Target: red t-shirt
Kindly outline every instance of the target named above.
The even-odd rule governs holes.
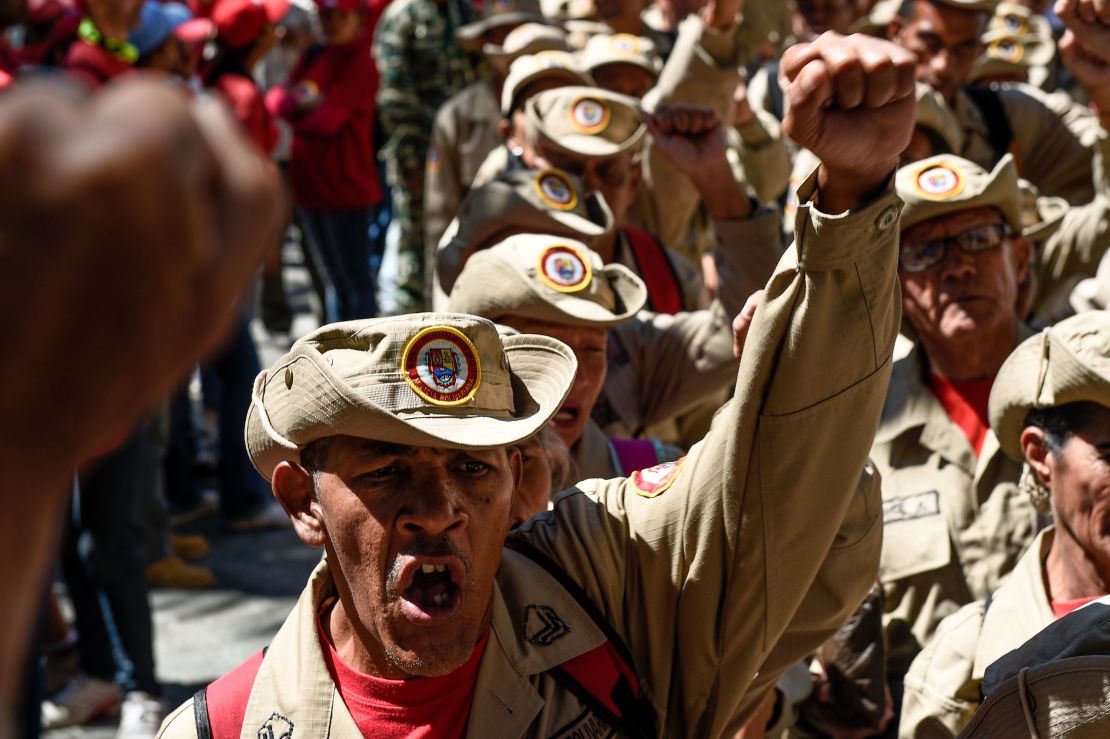
[[[1052,600],[1051,605],[1054,615],[1057,619],[1061,618],[1073,612],[1086,604],[1105,596],[1094,596],[1072,600],[1063,601],[1057,600]]]
[[[988,402],[993,380],[957,381],[930,373],[928,380],[929,387],[941,403],[951,420],[963,431],[976,455],[979,455],[990,427],[988,417]]]
[[[95,90],[113,79],[132,70],[132,65],[109,52],[100,46],[92,44],[81,38],[71,44],[63,62],[63,69],[72,76],[82,80]]]
[[[221,73],[212,87],[223,95],[229,103],[234,116],[239,120],[249,138],[256,143],[262,153],[268,156],[275,148],[279,139],[279,132],[276,125],[263,102],[263,98],[254,80],[243,74],[232,72]]]
[[[398,680],[378,678],[357,672],[343,662],[325,633],[318,618],[318,629],[325,661],[339,694],[363,736],[378,739],[451,739],[465,737],[474,694],[478,670],[488,637],[488,632],[478,644],[469,660],[457,670],[441,677]]]
[[[294,132],[290,158],[291,182],[297,204],[305,208],[335,211],[370,207],[378,204],[382,198],[373,139],[375,102],[379,79],[366,37],[349,44],[316,47],[305,54],[291,70],[288,85],[271,89],[266,97],[266,105],[272,115],[287,118]],[[314,87],[323,100],[319,107],[303,115],[296,114],[296,98],[291,91],[300,85]]]

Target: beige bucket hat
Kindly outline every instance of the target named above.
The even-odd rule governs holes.
[[[579,67],[576,58],[568,52],[556,50],[547,50],[518,57],[512,62],[502,88],[501,99],[501,114],[507,117],[520,103],[519,96],[528,85],[540,80],[555,80],[566,86],[588,86],[592,84],[591,80]]]
[[[599,68],[616,64],[628,64],[641,68],[657,79],[662,69],[663,63],[651,39],[624,33],[593,36],[588,40],[580,57],[581,66],[588,72],[592,73]]]
[[[463,25],[455,31],[456,39],[463,48],[473,51],[480,51],[482,36],[487,32],[498,27],[519,25],[525,23],[546,23],[538,0],[489,0],[485,5],[483,16],[479,20]]]
[[[1051,62],[1055,54],[1055,44],[1051,36],[1046,39],[1039,38],[1031,33],[1016,33],[1004,28],[997,28],[988,31],[981,37],[986,49],[977,61],[969,77],[971,81],[1011,74],[1015,72],[1027,72],[1031,67],[1043,66]]]
[[[992,206],[998,208],[1015,231],[1020,232],[1022,228],[1022,195],[1012,155],[1006,154],[992,171],[988,172],[975,163],[947,153],[908,164],[897,171],[896,179],[897,194],[904,202],[901,223],[902,232],[919,223],[951,213],[983,206]]]
[[[1076,285],[1069,298],[1070,306],[1078,313],[1097,310],[1110,310],[1110,258],[1105,254],[1101,260],[1095,276],[1083,280]]]
[[[1051,407],[1075,402],[1088,401],[1110,407],[1110,313],[1103,311],[1091,311],[1071,317],[1026,340],[1015,349],[1003,364],[992,387],[989,402],[990,422],[1004,452],[1013,459],[1021,461],[1023,457],[1019,441],[1029,410]]]
[[[572,384],[578,365],[569,347],[547,336],[521,335],[502,338],[491,322],[471,315],[423,313],[326,325],[295,342],[288,353],[256,378],[245,427],[246,448],[255,467],[268,480],[280,461],[300,462],[300,450],[313,441],[333,435],[346,435],[408,445],[456,448],[492,448],[514,443],[539,431],[561,405]]]
[[[606,158],[640,148],[646,132],[646,126],[641,119],[639,102],[633,98],[597,88],[581,87],[565,87],[543,92],[529,99],[525,106],[529,132],[550,145],[570,155]]]
[[[647,289],[642,280],[629,269],[619,264],[604,264],[599,255],[580,242],[548,235],[522,234],[509,237],[500,243],[471,257],[459,277],[450,296],[449,309],[481,316],[497,321],[512,317],[536,319],[558,324],[597,327],[612,327],[631,319],[647,302]]]
[[[586,192],[580,179],[560,170],[517,170],[504,171],[490,182],[471,191],[461,205],[458,216],[437,250],[436,271],[443,289],[449,292],[454,285],[468,255],[497,243],[513,233],[540,233],[569,238],[589,244],[613,230],[616,221],[600,192]]]
[[[569,52],[566,32],[555,26],[532,22],[519,25],[511,31],[500,45],[488,43],[483,45],[483,54],[488,58],[507,66],[521,56],[534,54],[544,51],[558,51]]]

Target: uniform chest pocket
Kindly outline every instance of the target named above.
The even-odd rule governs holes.
[[[938,491],[928,491],[883,501],[884,534],[879,577],[885,582],[891,582],[945,567],[951,560],[951,543],[948,523],[940,508],[940,499]]]

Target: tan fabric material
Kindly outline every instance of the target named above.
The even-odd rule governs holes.
[[[473,314],[504,323],[509,318],[526,318],[573,326],[611,327],[627,321],[642,309],[647,299],[647,290],[642,280],[624,266],[603,263],[599,255],[580,242],[550,235],[520,234],[508,238],[496,245],[478,252],[468,260],[451,292],[449,307],[452,312]]]
[[[606,158],[626,152],[639,150],[647,129],[641,120],[639,102],[633,98],[598,88],[572,86],[542,92],[529,99],[525,105],[529,135],[561,151],[575,156]]]
[[[457,214],[460,204],[469,191],[479,168],[490,152],[502,144],[497,128],[499,106],[493,85],[488,79],[468,86],[448,100],[436,114],[425,164],[425,217],[424,226],[426,254],[431,255],[450,222]]]
[[[533,55],[543,51],[569,51],[566,32],[559,27],[538,23],[525,23],[513,29],[500,45],[487,43],[483,45],[482,52],[486,57],[507,67],[516,59],[525,55]]]
[[[962,433],[924,382],[923,358],[919,346],[895,363],[890,389],[871,455],[882,477],[885,536],[880,577],[885,593],[884,626],[888,642],[888,671],[893,678],[904,675],[914,657],[933,636],[940,621],[968,603],[988,597],[1012,569],[1037,532],[1037,515],[1029,498],[1017,488],[1022,466],[1003,454],[994,435],[989,433],[978,458]]]
[[[982,599],[969,604],[939,623],[935,636],[914,661],[906,677],[899,734],[904,739],[949,739],[956,736],[968,723],[980,704],[980,687],[987,667],[1008,652],[1019,647],[1055,620],[1049,596],[1044,585],[1043,567],[1051,546],[1053,530],[1049,528],[1041,532],[1020,559],[1009,578],[992,594],[989,607]]]
[[[430,270],[435,290],[449,292],[453,287],[469,256],[475,251],[486,248],[514,233],[538,233],[565,237],[591,245],[600,237],[611,232],[614,227],[613,217],[603,197],[597,193],[587,194],[580,179],[559,170],[535,170],[514,169],[503,172],[490,182],[474,189],[463,203],[455,220],[448,228],[435,252],[434,270]],[[446,299],[441,306],[446,309]]]
[[[644,70],[657,79],[664,65],[653,42],[647,38],[622,33],[593,36],[589,39],[579,57],[582,68],[591,74],[596,70],[602,67],[615,64],[628,64]]]
[[[1020,461],[1023,457],[1019,441],[1029,410],[1086,401],[1110,407],[1110,313],[1103,311],[1090,311],[1069,318],[1024,341],[1005,361],[992,388],[990,399],[990,419],[992,428],[998,437],[1002,450],[1013,459]]]
[[[851,215],[827,216],[806,204],[798,216],[799,243],[784,256],[750,331],[734,398],[667,483],[662,469],[646,477],[586,483],[556,496],[552,508],[510,534],[546,554],[580,586],[631,651],[643,689],[660,717],[659,736],[700,737],[719,735],[751,711],[753,678],[774,681],[842,624],[873,583],[879,547],[879,502],[875,484],[858,492],[868,444],[878,420],[899,321],[896,274],[897,199],[887,193]],[[572,694],[551,676],[550,668],[601,643],[600,635],[561,588],[530,562],[506,551],[495,589],[491,639],[480,668],[467,736],[547,737],[590,714]],[[329,587],[326,571],[320,569],[267,655],[248,708],[247,737],[275,710],[298,717],[315,737],[352,737],[315,644],[314,607]],[[572,628],[548,647],[534,647],[524,638],[521,614],[528,603],[548,604]],[[164,737],[194,737],[194,724],[180,711],[167,724]]]
[[[482,35],[495,28],[507,26],[515,26],[525,23],[541,23],[545,22],[538,0],[495,0],[484,5],[483,16],[478,20],[459,27],[455,33],[460,45],[465,49],[476,51],[481,50]]]
[[[578,364],[569,348],[554,339],[528,334],[501,338],[492,322],[472,316],[428,313],[325,325],[294,343],[289,352],[256,378],[245,428],[246,448],[255,467],[268,480],[280,461],[299,462],[301,449],[310,442],[332,435],[346,435],[408,445],[462,448],[489,448],[510,444],[533,435],[558,410],[570,388]],[[440,386],[435,379],[437,367],[442,369]]]
[[[1013,145],[1016,150],[1020,176],[1032,182],[1044,196],[1059,196],[1074,204],[1089,203],[1094,195],[1091,146],[1097,127],[1097,119],[1087,110],[1063,101],[1026,85],[992,85],[997,93],[1014,135]],[[964,143],[959,155],[988,169],[992,168],[996,160],[989,129],[983,116],[965,91],[961,90],[951,108],[962,126]]]
[[[542,79],[562,81],[565,85],[590,86],[593,82],[580,68],[576,59],[566,51],[549,50],[518,57],[512,64],[503,84],[500,105],[501,116],[508,116],[518,95],[527,85]]]
[[[1093,310],[1110,310],[1110,251],[1102,259],[1095,277],[1084,280],[1076,286],[1070,297],[1070,304],[1076,312],[1083,312]]]
[[[941,95],[929,86],[921,83],[916,83],[915,88],[917,102],[916,109],[916,125],[929,129],[939,135],[948,147],[949,152],[956,153],[961,151],[963,146],[963,133],[960,123]]]
[[[1012,156],[1007,155],[989,172],[972,162],[950,154],[942,154],[909,164],[899,169],[896,179],[898,195],[905,203],[902,215],[902,229],[906,230],[919,223],[953,213],[984,206],[991,206],[1000,210],[1012,228],[1020,232],[1022,225],[1022,194]]]

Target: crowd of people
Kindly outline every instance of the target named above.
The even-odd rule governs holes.
[[[475,0],[7,0],[0,3],[0,158],[13,173],[0,209],[0,298],[19,322],[0,367],[0,436],[12,509],[0,549],[26,565],[0,574],[0,590],[12,605],[0,619],[0,735],[29,736],[120,712],[118,737],[809,737],[1110,736],[1110,636],[1110,549],[1110,2],[1092,0]],[[287,526],[324,556],[272,644],[171,712],[156,676],[149,589],[211,587],[206,537],[177,532],[178,524],[218,515],[228,536]],[[295,331],[286,276],[301,257],[311,276],[311,331]],[[263,370],[254,336],[263,330],[289,351]]]

